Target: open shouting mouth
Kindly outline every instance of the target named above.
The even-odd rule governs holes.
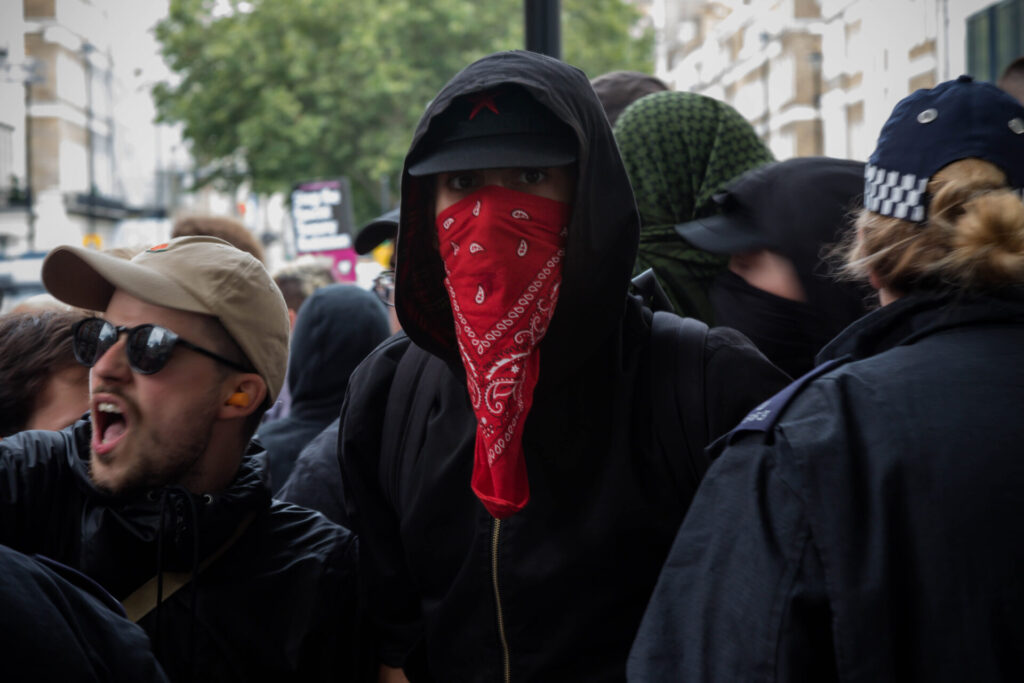
[[[91,447],[94,453],[98,456],[102,457],[111,453],[128,431],[129,422],[124,402],[117,396],[107,394],[95,395],[92,399],[92,414],[93,430]]]

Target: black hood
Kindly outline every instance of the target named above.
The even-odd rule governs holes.
[[[429,105],[418,126],[407,158],[402,180],[402,210],[397,245],[396,309],[405,332],[416,344],[457,366],[459,362],[449,299],[443,285],[444,269],[438,250],[434,222],[434,176],[414,177],[407,172],[411,160],[415,161],[434,119],[460,96],[509,83],[519,84],[574,131],[578,144],[577,181],[558,304],[550,328],[541,345],[541,382],[551,382],[553,375],[562,376],[585,361],[588,351],[619,329],[638,243],[639,221],[630,184],[603,110],[584,72],[560,61],[530,52],[514,51],[493,54],[472,64],[456,75]]]
[[[319,288],[302,304],[291,339],[287,380],[292,398],[290,413],[285,417],[260,426],[257,436],[268,451],[269,487],[275,493],[284,485],[302,448],[338,416],[351,374],[359,364],[390,332],[385,306],[376,295],[354,285],[336,284]]]
[[[292,399],[291,416],[316,420],[322,423],[321,428],[337,416],[352,372],[365,356],[390,334],[386,308],[376,295],[354,285],[336,284],[317,289],[302,305],[292,334],[289,357],[288,380]]]

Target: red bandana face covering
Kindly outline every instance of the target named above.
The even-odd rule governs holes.
[[[561,202],[495,186],[486,186],[443,211],[437,219],[440,252],[446,271],[445,283],[450,298],[460,353],[466,372],[468,390],[477,423],[472,489],[492,516],[501,520],[523,509],[530,496],[521,438],[540,370],[538,345],[547,331],[558,298],[570,206]]]

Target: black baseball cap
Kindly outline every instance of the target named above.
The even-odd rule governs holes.
[[[927,212],[927,183],[934,174],[951,163],[968,158],[978,158],[992,163],[1005,173],[1010,187],[1018,190],[1024,187],[1024,107],[1011,96],[989,83],[977,82],[965,74],[954,80],[944,82],[931,89],[919,89],[899,102],[882,128],[876,147],[865,170],[864,207],[874,213],[923,223]]]
[[[849,225],[849,215],[859,204],[858,200],[863,190],[864,162],[824,157],[805,157],[767,164],[740,175],[712,198],[722,213],[675,226],[677,233],[695,246],[708,252],[730,254],[767,249],[788,255],[794,246],[802,243],[815,252]]]
[[[360,229],[354,240],[354,248],[357,254],[364,255],[369,253],[388,239],[394,240],[397,234],[400,216],[400,208],[395,208],[370,221]]]
[[[546,167],[567,165],[577,160],[577,140],[572,129],[536,100],[523,87],[507,84],[493,89],[468,94],[455,99],[446,111],[434,119],[417,158],[410,160],[407,172],[414,177],[452,171],[512,167]]]

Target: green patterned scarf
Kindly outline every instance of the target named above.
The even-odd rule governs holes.
[[[644,97],[628,107],[615,124],[614,133],[633,188],[642,222],[639,247],[634,274],[652,267],[677,312],[712,322],[711,308],[707,293],[712,281],[721,272],[728,260],[726,256],[707,253],[692,246],[675,232],[674,225],[713,214],[717,210],[711,196],[730,180],[746,171],[775,160],[749,123],[728,104],[697,94],[681,92],[661,92]]]

